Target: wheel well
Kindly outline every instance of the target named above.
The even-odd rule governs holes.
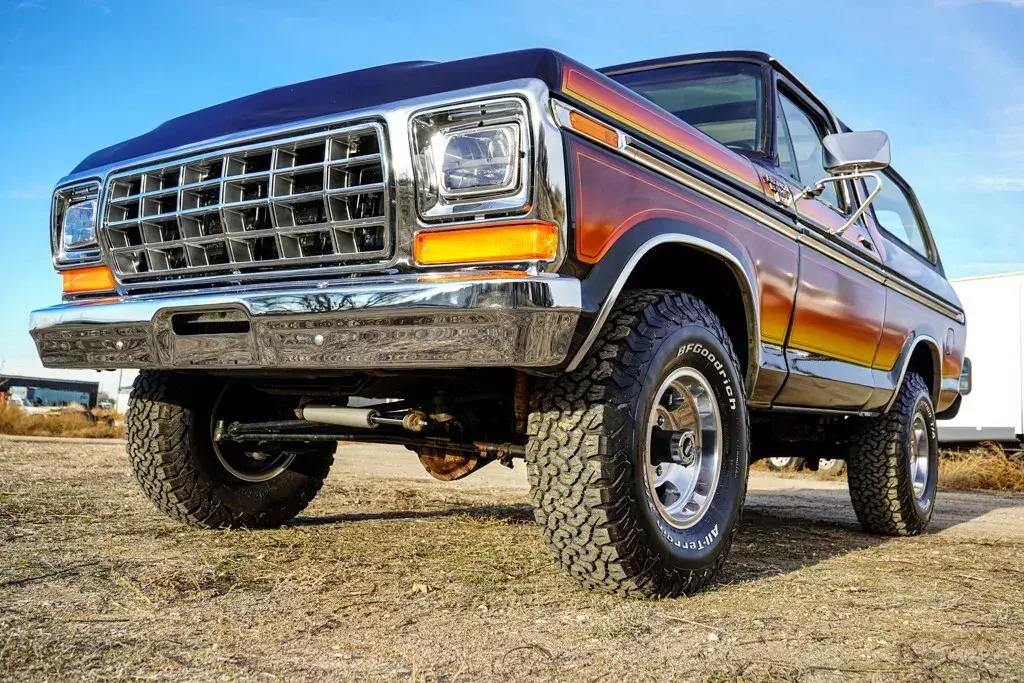
[[[669,289],[689,293],[701,299],[718,315],[728,334],[741,365],[744,376],[749,377],[749,337],[744,299],[737,276],[732,267],[717,256],[701,249],[681,244],[663,244],[652,249],[644,255],[634,268],[624,286],[623,290],[648,289]]]
[[[912,372],[920,375],[928,387],[933,400],[937,399],[938,393],[937,362],[936,352],[928,342],[922,340],[917,343],[911,354],[904,377]]]

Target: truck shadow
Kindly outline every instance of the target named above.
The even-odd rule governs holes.
[[[798,488],[783,490],[751,490],[748,495],[743,519],[730,556],[721,576],[720,582],[745,581],[794,571],[837,557],[896,541],[894,537],[880,536],[863,532],[852,508],[847,488],[832,489]],[[991,512],[1006,508],[1024,508],[1024,496],[939,492],[937,508],[923,536],[934,535],[956,526],[976,521]]]
[[[744,582],[791,572],[851,553],[872,548],[893,541],[892,537],[876,536],[862,531],[854,514],[846,487],[830,488],[796,488],[781,490],[752,489],[748,494],[743,518],[729,558],[718,583]],[[490,506],[457,506],[440,509],[415,509],[300,517],[289,523],[298,526],[340,525],[372,521],[419,520],[462,516],[530,525],[534,524],[533,509],[528,505],[494,505]],[[940,492],[938,507],[925,535],[938,533],[955,526],[976,520],[993,511],[1004,508],[1024,508],[1024,496],[950,493]]]

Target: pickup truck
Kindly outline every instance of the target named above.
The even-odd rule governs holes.
[[[594,70],[555,51],[536,49],[450,62],[401,62],[277,88],[190,113],[87,157],[54,189],[51,227],[53,262],[63,279],[63,302],[31,314],[31,332],[43,364],[52,368],[140,368],[126,416],[128,453],[140,486],[160,510],[183,522],[204,527],[279,526],[303,510],[323,485],[339,440],[405,445],[438,480],[459,479],[490,463],[525,459],[536,519],[556,563],[587,588],[652,597],[689,594],[708,584],[723,564],[737,528],[751,461],[768,457],[841,458],[847,462],[853,507],[865,530],[882,534],[917,535],[933,513],[938,462],[935,421],[957,413],[965,336],[965,319],[915,194],[890,165],[889,139],[879,131],[853,132],[789,70],[762,52],[722,52],[679,56]]]

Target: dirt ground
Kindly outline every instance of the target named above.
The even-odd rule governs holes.
[[[495,464],[460,484],[431,481],[402,448],[344,446],[325,489],[303,516],[279,531],[193,531],[165,518],[144,499],[131,478],[122,444],[0,439],[0,680],[267,680],[506,681],[1004,680],[1024,680],[1024,494],[942,494],[929,534],[909,539],[874,538],[858,531],[844,483],[754,473],[739,537],[718,585],[695,597],[659,602],[620,599],[582,591],[549,561],[527,504],[524,466],[510,472]]]

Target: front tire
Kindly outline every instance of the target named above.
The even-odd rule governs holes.
[[[893,406],[887,414],[865,419],[853,430],[849,455],[846,459],[848,481],[852,502],[859,521],[866,531],[884,535],[907,536],[920,534],[930,520],[934,507],[938,475],[938,446],[935,413],[929,389],[921,376],[911,372],[905,377]]]
[[[217,379],[164,372],[143,371],[136,379],[125,417],[128,454],[136,477],[142,489],[159,510],[182,523],[205,528],[243,527],[248,528],[269,528],[279,526],[302,511],[319,491],[333,462],[335,443],[319,444],[267,455],[263,460],[247,455],[242,448],[225,445],[218,449],[213,438],[213,417],[223,411],[218,407],[223,399],[241,410],[253,408],[257,399],[229,394],[232,386]]]
[[[528,431],[527,464],[535,515],[551,553],[564,570],[587,587],[617,594],[663,597],[693,593],[711,581],[724,562],[736,530],[746,489],[749,458],[749,423],[739,365],[730,340],[718,317],[700,300],[690,295],[660,290],[623,292],[589,355],[575,372],[549,381],[532,396]]]

